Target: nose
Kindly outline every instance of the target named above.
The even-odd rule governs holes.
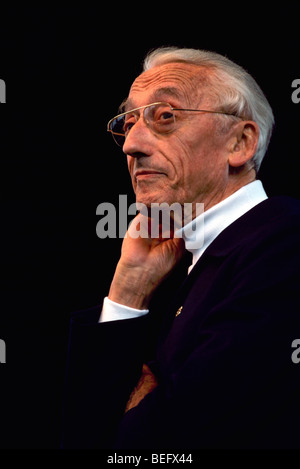
[[[128,156],[137,158],[143,156],[150,156],[151,152],[149,145],[149,139],[151,138],[151,134],[150,130],[143,121],[143,119],[139,119],[131,129],[126,138],[125,142],[123,146],[123,152]]]

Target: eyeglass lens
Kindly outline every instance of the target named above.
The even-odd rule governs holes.
[[[175,115],[170,105],[166,103],[160,103],[158,104],[150,105],[144,108],[143,117],[146,125],[156,133],[164,134],[172,132],[174,130],[175,120]],[[138,116],[137,111],[134,112],[130,111],[112,120],[110,125],[110,129],[117,144],[123,146],[126,138],[132,128],[138,120]]]

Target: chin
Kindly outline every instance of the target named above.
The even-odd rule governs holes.
[[[136,201],[137,203],[141,203],[147,206],[147,207],[151,207],[151,204],[158,204],[167,203],[170,205],[176,201],[172,199],[169,194],[165,194],[164,192],[148,192],[150,193],[145,192],[137,191],[136,196]]]

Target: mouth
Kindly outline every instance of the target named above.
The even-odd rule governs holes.
[[[135,179],[138,180],[151,178],[163,175],[165,175],[166,174],[159,171],[153,170],[137,170],[134,175]]]

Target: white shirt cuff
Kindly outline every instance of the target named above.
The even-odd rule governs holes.
[[[144,310],[140,310],[123,305],[112,301],[107,297],[105,297],[101,314],[100,313],[99,323],[104,322],[119,320],[128,319],[139,317],[145,315],[149,313],[148,309]]]

